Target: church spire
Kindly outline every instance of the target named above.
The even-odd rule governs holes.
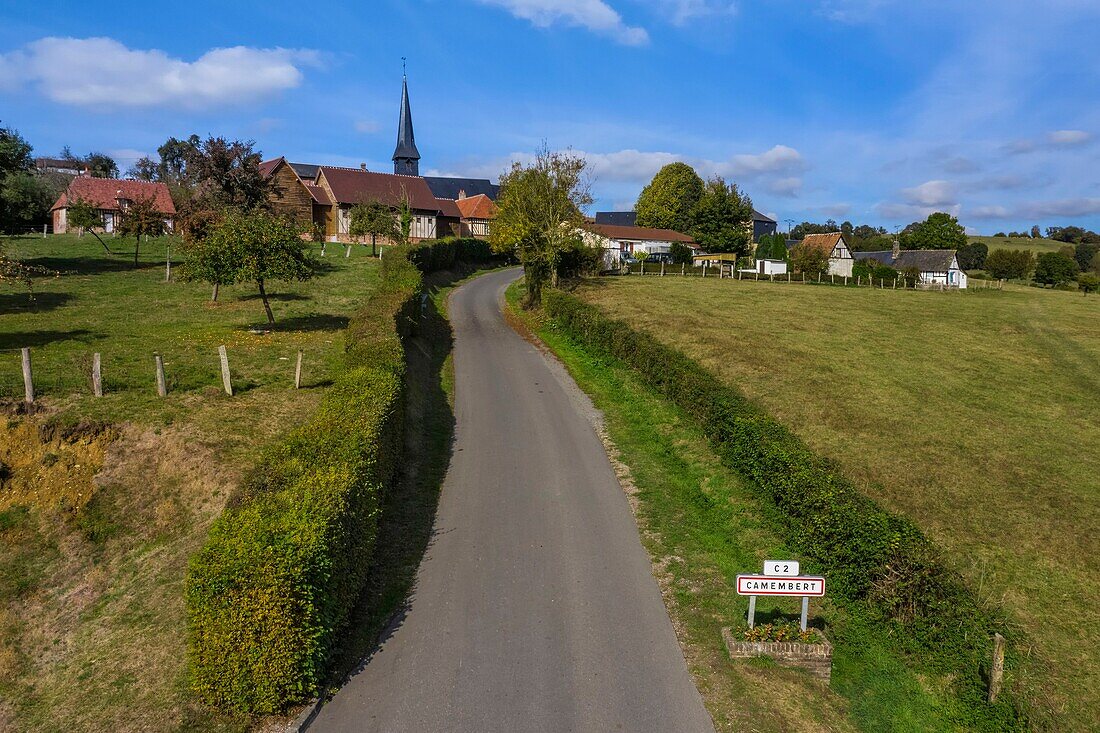
[[[397,144],[393,155],[394,169],[395,174],[418,176],[420,155],[416,147],[407,83],[407,75],[403,75],[402,97]]]

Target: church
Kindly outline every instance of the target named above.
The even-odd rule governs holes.
[[[284,156],[260,163],[261,174],[274,180],[271,204],[275,213],[303,226],[303,230],[320,231],[327,241],[350,241],[350,211],[356,204],[377,202],[396,209],[407,200],[413,216],[410,238],[415,241],[453,236],[487,236],[489,223],[494,215],[499,186],[486,179],[420,176],[420,156],[415,139],[407,76],[403,80],[396,146],[392,157],[393,173],[369,171],[364,163],[357,168],[290,162]]]

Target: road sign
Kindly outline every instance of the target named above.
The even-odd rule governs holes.
[[[764,570],[762,574],[772,576],[798,576],[800,569],[799,561],[782,560],[784,561],[766,560],[764,563]]]
[[[742,595],[754,596],[761,595],[807,597],[823,597],[825,593],[825,578],[816,576],[799,576],[737,575],[737,594]]]

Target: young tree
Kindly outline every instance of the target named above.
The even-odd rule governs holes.
[[[495,252],[515,254],[524,268],[530,302],[540,302],[542,289],[548,280],[551,287],[557,287],[561,258],[566,250],[583,244],[582,228],[585,222],[582,210],[592,203],[584,158],[569,152],[551,152],[545,146],[537,152],[533,162],[526,166],[517,162],[501,179],[497,218],[490,232],[490,243]]]
[[[159,211],[153,197],[149,197],[131,201],[123,213],[117,229],[120,236],[133,236],[135,240],[134,267],[138,266],[140,243],[141,237],[159,237],[165,234],[167,228],[165,214]]]
[[[670,254],[674,264],[684,264],[691,265],[693,262],[693,252],[689,247],[681,242],[673,242],[670,247]]]
[[[741,255],[747,253],[751,239],[753,208],[751,200],[740,192],[735,183],[728,184],[719,176],[709,180],[692,213],[692,227],[689,231],[699,244],[709,253],[734,253]]]
[[[1040,255],[1036,263],[1034,275],[1034,280],[1039,283],[1055,286],[1072,281],[1077,277],[1079,270],[1077,263],[1072,257],[1062,252],[1048,252]]]
[[[406,245],[410,242],[413,219],[413,215],[408,195],[404,195],[397,211],[397,237],[399,244]]]
[[[227,258],[230,262],[229,271],[233,282],[255,282],[262,301],[268,323],[275,323],[265,286],[268,281],[306,281],[314,275],[315,267],[297,227],[264,211],[243,212],[230,209],[210,235],[208,246],[215,256]]]
[[[377,239],[380,236],[395,242],[399,237],[397,222],[392,209],[377,201],[356,204],[351,208],[349,234],[356,237],[371,236],[372,255],[375,254]]]
[[[939,212],[931,214],[924,222],[915,223],[901,233],[900,242],[903,249],[959,249],[967,245],[967,240],[964,228],[959,224],[957,219],[946,213]]]
[[[33,277],[39,276],[61,277],[61,272],[35,265],[29,265],[13,258],[8,255],[3,242],[0,240],[0,284],[7,283],[21,283],[26,287],[30,301],[34,302]]]
[[[689,233],[693,228],[696,209],[704,194],[704,182],[690,165],[679,162],[664,166],[642,191],[636,203],[637,221],[638,226],[670,229],[683,233]]]
[[[828,273],[830,263],[829,254],[824,248],[802,244],[798,244],[790,251],[790,262],[795,272],[800,272],[814,277]]]
[[[68,226],[77,228],[90,233],[98,240],[107,252],[111,254],[110,249],[95,230],[104,226],[103,216],[99,209],[89,202],[81,198],[68,202],[68,208],[66,213]]]

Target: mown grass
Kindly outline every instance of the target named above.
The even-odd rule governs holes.
[[[1090,730],[1100,710],[1100,659],[1092,651],[1100,640],[1095,589],[1100,581],[1100,453],[1092,447],[1100,445],[1100,301],[1075,294],[1024,289],[951,293],[883,291],[667,277],[602,279],[585,284],[579,295],[692,356],[757,401],[818,452],[833,459],[862,490],[886,506],[913,517],[939,545],[984,601],[1003,605],[1034,644],[1021,684],[1058,730]]]
[[[206,284],[164,283],[165,240],[142,243],[139,268],[132,267],[132,242],[107,240],[123,254],[109,257],[93,238],[7,239],[8,253],[66,273],[60,278],[36,282],[34,305],[19,287],[0,287],[0,391],[22,398],[18,348],[30,344],[43,412],[32,417],[36,424],[65,426],[102,421],[116,426],[95,483],[73,487],[65,482],[78,474],[61,471],[79,452],[62,444],[27,448],[43,452],[36,461],[51,471],[49,484],[33,463],[0,484],[0,688],[0,731],[245,731],[252,723],[247,719],[215,714],[194,699],[186,673],[183,586],[187,563],[258,449],[311,413],[342,359],[345,320],[377,281],[378,263],[358,248],[345,260],[342,248],[330,249],[317,278],[307,283],[275,284],[273,308],[278,321],[268,334],[249,333],[252,326],[267,330],[261,304],[247,287],[223,288],[218,304],[210,304]],[[102,352],[107,395],[92,398],[86,372],[93,351]],[[237,393],[232,399],[221,393],[217,345],[227,345]],[[165,399],[155,397],[152,352],[164,354],[170,390]],[[303,389],[293,390],[294,357],[304,350]],[[19,493],[21,505],[13,504],[13,486],[39,481],[38,491]],[[9,426],[29,418],[1,417]]]
[[[1034,239],[1026,237],[967,236],[969,242],[978,242],[986,244],[990,252],[999,249],[1003,249],[1015,251],[1022,250],[1029,250],[1035,252],[1036,256],[1046,252],[1056,252],[1067,244],[1059,241],[1045,238]]]
[[[579,385],[602,412],[624,485],[636,501],[638,521],[691,671],[719,730],[790,731],[952,731],[954,701],[909,670],[882,630],[853,618],[829,599],[811,604],[811,625],[825,629],[836,647],[831,690],[801,673],[762,660],[752,663],[730,661],[719,633],[723,626],[744,627],[748,601],[734,592],[737,573],[758,572],[765,558],[794,557],[770,528],[769,510],[738,475],[724,468],[705,437],[688,416],[641,385],[628,367],[585,351],[538,314],[518,310],[519,285],[508,291],[513,311],[561,359]],[[797,618],[798,601],[760,598],[756,615],[760,620]]]

